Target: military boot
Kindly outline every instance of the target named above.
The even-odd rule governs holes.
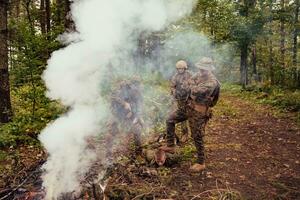
[[[205,164],[201,164],[198,163],[194,164],[194,165],[190,167],[190,170],[193,172],[200,172],[204,170],[205,168]]]

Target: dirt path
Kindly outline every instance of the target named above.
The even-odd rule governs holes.
[[[156,168],[145,164],[120,164],[114,169],[106,191],[110,199],[177,199],[181,200],[188,199],[260,199],[300,199],[300,127],[294,121],[289,113],[276,117],[276,110],[270,107],[245,101],[228,93],[224,92],[220,101],[215,108],[214,116],[208,125],[206,135],[206,143],[207,169],[202,173],[197,174],[189,172],[188,168],[195,162],[195,150],[191,140],[179,148],[181,157],[180,161],[171,167]],[[83,193],[87,196],[83,199],[91,199],[96,190],[87,187]]]
[[[201,174],[190,173],[188,169],[195,159],[195,149],[191,141],[179,149],[184,160],[172,167],[157,169],[158,175],[144,178],[139,175],[136,176],[138,180],[131,178],[130,182],[123,180],[127,185],[127,197],[123,192],[120,198],[130,198],[134,197],[133,193],[141,200],[143,196],[146,199],[184,199],[255,199],[259,200],[264,199],[300,199],[300,128],[291,118],[292,114],[286,113],[280,117],[276,117],[276,110],[267,106],[244,101],[237,97],[225,92],[215,110],[214,116],[207,127],[206,140],[207,169]],[[132,177],[138,173],[132,169],[127,172]],[[110,192],[116,192],[116,188],[110,188]],[[135,189],[140,190],[139,192],[132,192]]]
[[[207,129],[206,145],[207,147],[207,163],[208,167],[205,173],[199,176],[202,180],[203,186],[202,191],[218,188],[217,187],[233,188],[240,192],[243,197],[247,199],[300,199],[300,128],[286,114],[284,118],[279,118],[274,116],[275,110],[269,107],[256,104],[244,101],[225,92],[219,105],[216,109],[214,118],[209,125]],[[192,176],[191,175],[192,185],[197,185],[198,177]],[[180,168],[177,172],[184,172],[185,168]]]

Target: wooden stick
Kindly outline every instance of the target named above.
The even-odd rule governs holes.
[[[150,192],[149,192],[138,195],[131,200],[134,200],[145,195],[147,195],[151,193],[152,193],[153,189],[152,187]]]
[[[198,198],[202,195],[208,193],[210,193],[216,191],[221,192],[219,191],[227,192],[225,191],[233,192],[228,190],[229,189],[211,189],[213,190],[208,190],[198,194],[199,195],[194,196],[191,200]]]
[[[23,182],[13,189],[13,190],[3,197],[0,198],[0,200],[4,200],[5,199],[11,195],[16,191],[27,182],[27,180],[33,176],[33,174],[37,172],[39,170],[37,170],[33,172],[26,178],[25,178]]]

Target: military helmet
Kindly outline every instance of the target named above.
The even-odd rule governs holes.
[[[182,60],[179,60],[176,64],[176,69],[187,69],[188,67],[186,61]]]
[[[209,71],[213,71],[215,69],[213,60],[209,57],[204,57],[200,59],[195,65],[198,69],[208,70]]]

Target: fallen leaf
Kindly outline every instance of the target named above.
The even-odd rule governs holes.
[[[285,167],[289,168],[290,166],[288,164],[284,164]]]

